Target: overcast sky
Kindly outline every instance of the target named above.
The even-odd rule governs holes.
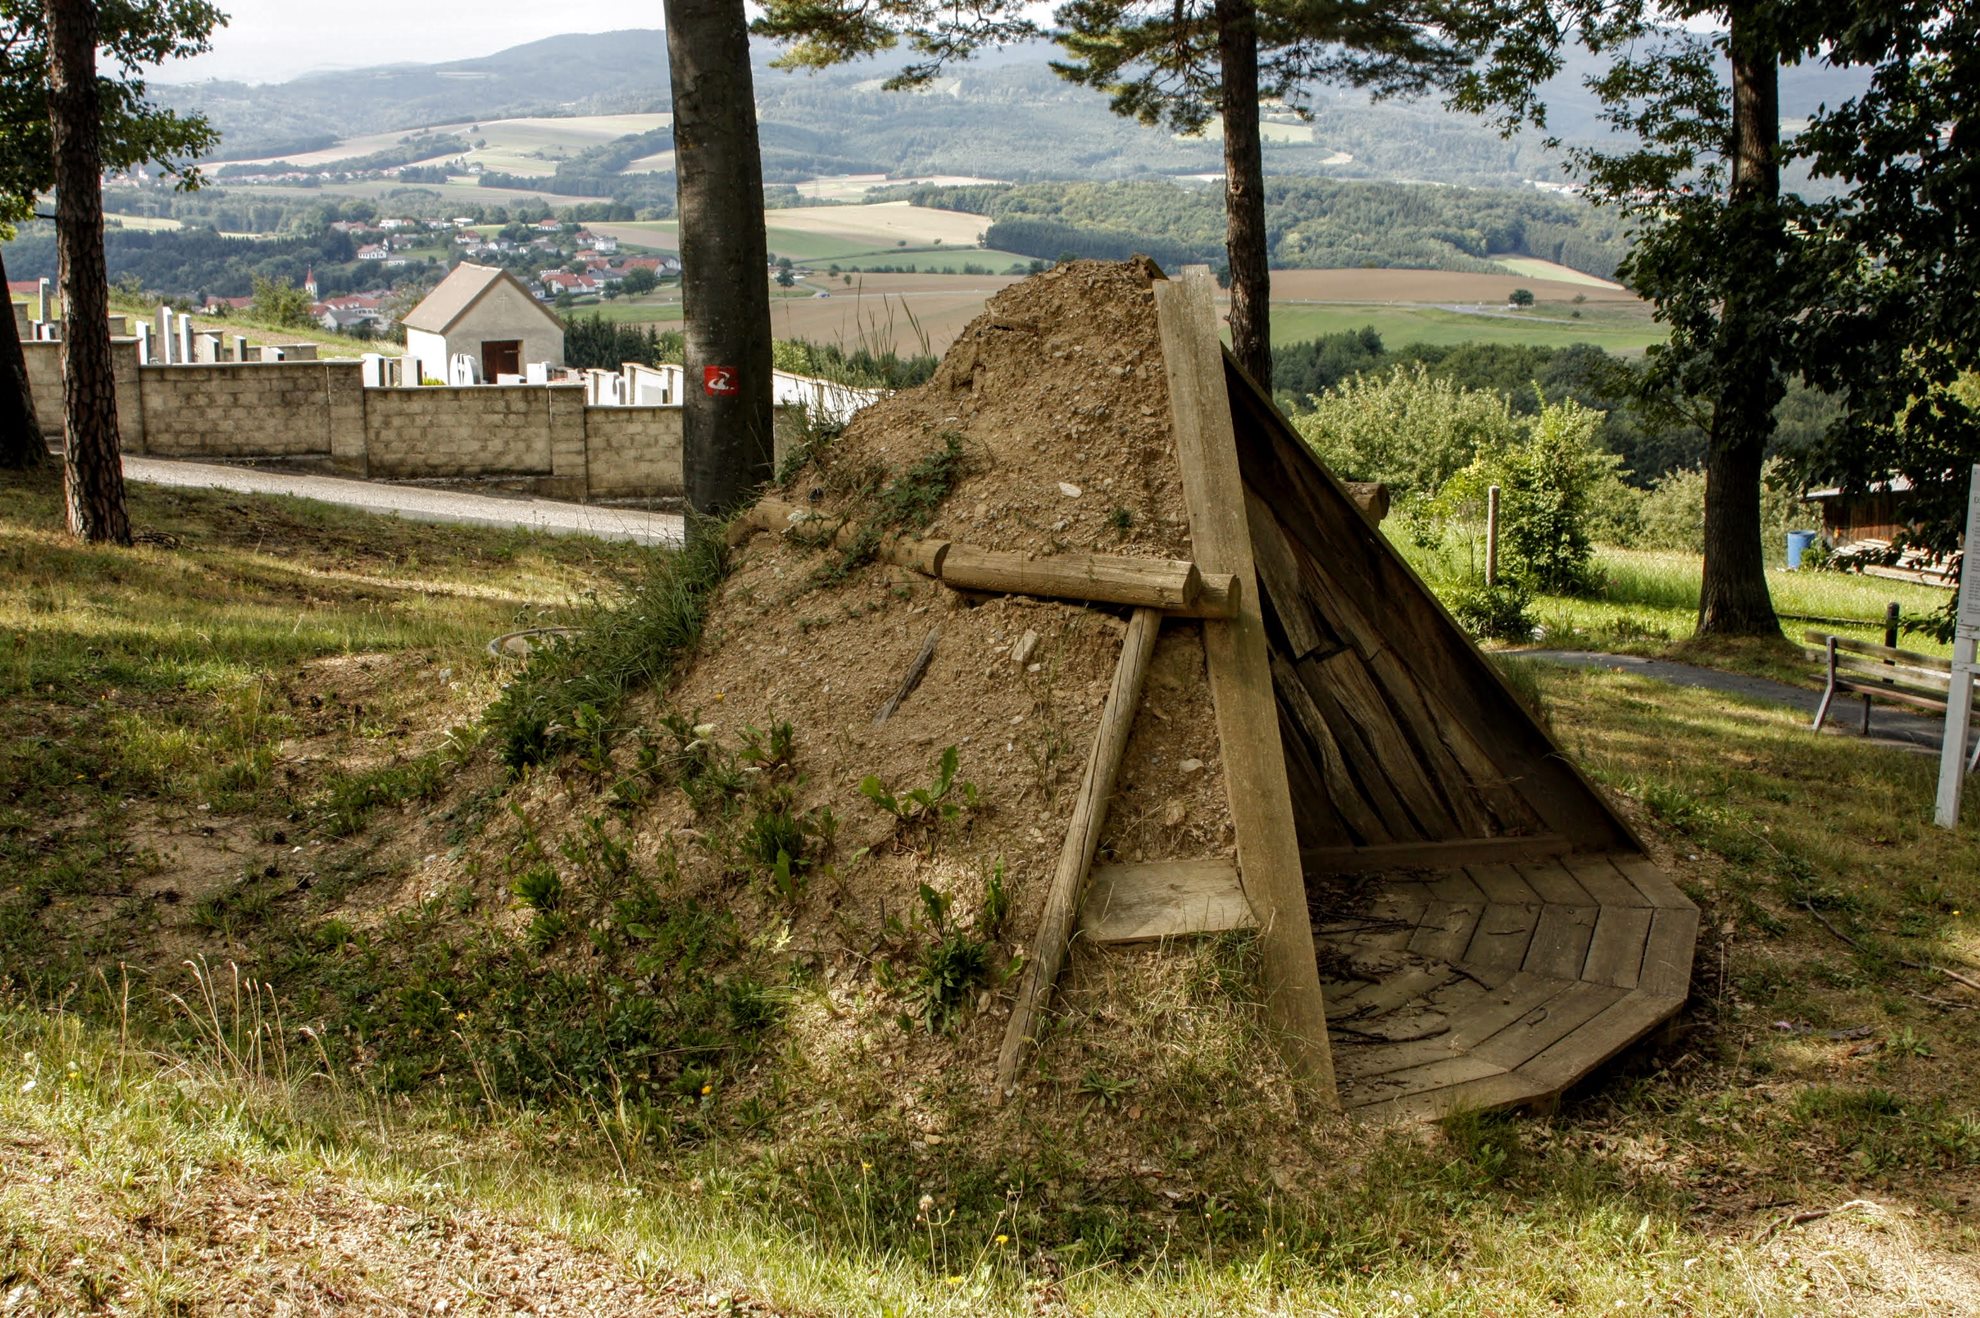
[[[428,63],[480,56],[556,34],[662,27],[662,0],[474,0],[467,4],[421,4],[400,0],[337,0],[330,4],[302,4],[295,0],[218,0],[230,17],[228,26],[215,32],[211,54],[163,67],[156,76],[160,82],[218,78],[256,82],[281,81],[309,71],[403,62]]]

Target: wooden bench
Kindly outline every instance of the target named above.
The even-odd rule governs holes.
[[[1811,726],[1814,730],[1822,729],[1838,691],[1860,695],[1863,701],[1862,732],[1869,735],[1872,699],[1883,699],[1942,714],[1947,710],[1952,672],[1951,660],[1813,631],[1803,636],[1815,657],[1825,662],[1827,685]],[[1967,764],[1970,773],[1980,761],[1980,744]]]

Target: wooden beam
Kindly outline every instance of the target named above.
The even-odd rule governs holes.
[[[1339,1104],[1299,853],[1245,503],[1216,316],[1214,281],[1204,267],[1190,267],[1179,280],[1154,284],[1174,428],[1195,558],[1204,571],[1233,573],[1242,589],[1235,617],[1204,623],[1206,653],[1244,889],[1262,932],[1263,967],[1268,1010],[1279,1029],[1291,1068],[1333,1108]]]
[[[1173,611],[1190,610],[1202,593],[1202,578],[1194,562],[1137,558],[1079,553],[1041,557],[952,543],[938,570],[941,581],[958,589],[1104,602]]]
[[[1565,836],[1550,833],[1531,836],[1460,839],[1430,842],[1396,843],[1366,846],[1307,849],[1300,853],[1306,874],[1313,875],[1382,871],[1415,868],[1436,868],[1545,859],[1569,854],[1573,846]]]
[[[1241,589],[1231,573],[1205,573],[1193,562],[1085,553],[1036,556],[932,539],[884,540],[875,553],[879,559],[940,580],[955,590],[986,594],[1021,594],[1048,598],[1156,608],[1178,617],[1227,618],[1234,614]],[[733,546],[757,531],[780,533],[803,528],[842,549],[856,538],[861,528],[850,521],[837,521],[783,500],[765,498],[734,521],[728,535]]]
[[[1000,1096],[1009,1094],[1026,1053],[1035,1038],[1037,1019],[1064,964],[1080,904],[1081,890],[1097,846],[1163,618],[1159,610],[1137,608],[1129,624],[1117,670],[1102,713],[1028,963],[1024,969],[997,1062],[997,1088]]]
[[[1233,862],[1228,857],[1094,867],[1081,909],[1080,932],[1089,941],[1101,944],[1134,943],[1253,927],[1254,922]]]

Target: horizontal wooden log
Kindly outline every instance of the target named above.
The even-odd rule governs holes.
[[[1528,836],[1460,839],[1439,841],[1394,843],[1357,847],[1307,849],[1301,852],[1302,865],[1308,875],[1378,871],[1408,868],[1435,868],[1535,860],[1565,855],[1572,849],[1569,840],[1558,833]]]
[[[1378,525],[1386,518],[1391,506],[1390,490],[1385,483],[1375,482],[1341,481],[1342,485],[1355,505],[1372,524]]]
[[[964,589],[1105,602],[1171,611],[1191,608],[1202,592],[1202,579],[1194,563],[1181,560],[1143,559],[1092,554],[1073,554],[1039,557],[952,544],[939,572],[945,584]]]
[[[954,589],[984,594],[1017,594],[1153,608],[1178,617],[1229,618],[1238,608],[1239,588],[1234,573],[1202,574],[1193,562],[1093,554],[1070,554],[1040,557],[939,540],[905,539],[882,543],[876,552],[879,559],[940,580]],[[728,536],[733,546],[759,530],[779,534],[797,530],[828,537],[834,547],[844,548],[856,538],[861,528],[782,500],[765,498],[734,521]]]

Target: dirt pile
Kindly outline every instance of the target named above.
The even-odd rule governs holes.
[[[852,984],[866,984],[879,931],[922,910],[922,884],[951,899],[956,920],[974,915],[998,872],[1011,905],[996,952],[1004,959],[1028,950],[1120,650],[1125,611],[1016,597],[973,599],[886,562],[856,563],[800,531],[755,535],[738,546],[696,659],[672,692],[626,715],[652,729],[670,715],[711,745],[735,749],[787,722],[793,731],[788,814],[831,830],[802,900],[746,874],[713,822],[681,793],[664,793],[626,820],[635,854],[673,850],[683,872],[725,873],[722,898],[747,926],[788,923],[794,945]],[[1152,295],[1153,267],[1079,262],[1005,289],[957,341],[931,382],[873,405],[787,481],[782,494],[831,522],[873,520],[877,510],[910,504],[918,510],[886,531],[1043,555],[1084,551],[1162,558],[1188,557],[1189,540]],[[1180,621],[1165,624],[1097,862],[1228,856],[1233,848],[1199,626]],[[933,785],[948,746],[977,803],[934,829],[906,829],[860,790],[871,776],[891,794]],[[546,778],[524,789],[527,811],[595,810],[595,787]],[[960,1037],[970,1052],[993,1050],[1007,1010],[986,991],[966,1014]],[[937,637],[925,678],[888,721],[873,721],[932,633]],[[896,497],[936,467],[914,499]]]

